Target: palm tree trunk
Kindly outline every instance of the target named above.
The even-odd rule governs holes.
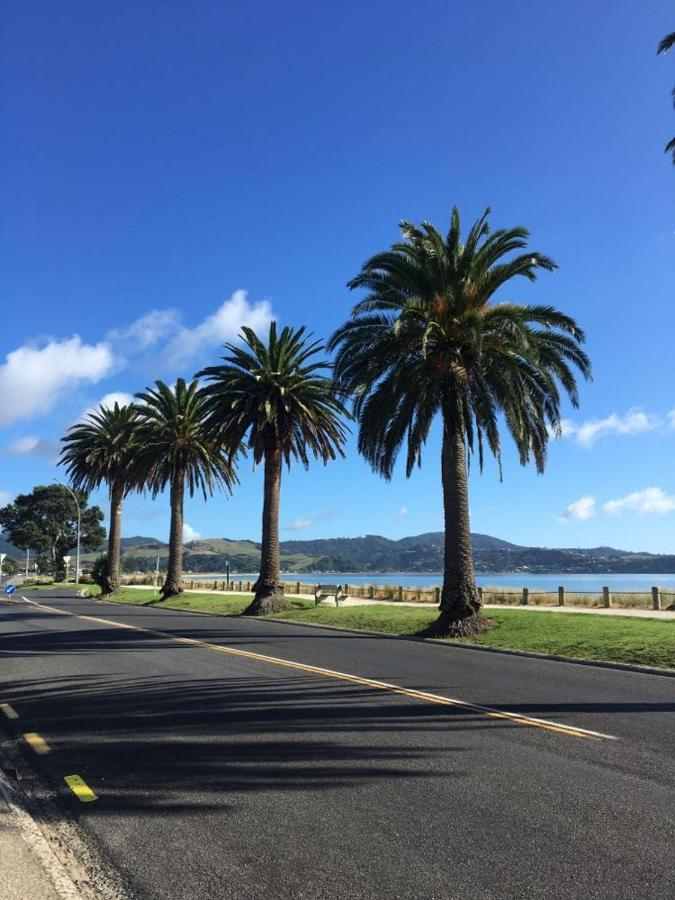
[[[445,528],[444,563],[444,580],[441,595],[439,619],[432,626],[434,633],[453,636],[462,636],[475,633],[483,628],[480,616],[480,599],[475,582],[471,538],[468,498],[468,478],[465,442],[463,432],[453,423],[452,416],[445,415],[442,451],[442,476]]]
[[[280,572],[279,517],[280,493],[282,469],[282,453],[280,448],[273,447],[266,450],[265,457],[264,486],[264,497],[262,521],[262,538],[260,575],[254,587],[255,593],[253,601],[244,612],[248,615],[262,615],[278,611],[289,606],[285,598]]]
[[[162,600],[183,593],[182,580],[183,548],[183,514],[184,492],[184,472],[177,472],[171,483],[170,494],[171,516],[167,576],[161,591]]]
[[[121,520],[124,491],[121,486],[113,484],[111,490],[110,523],[108,543],[106,572],[102,586],[102,595],[108,595],[117,592],[120,586],[120,566]]]

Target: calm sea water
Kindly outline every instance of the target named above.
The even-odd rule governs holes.
[[[476,579],[479,586],[490,587],[528,588],[533,591],[554,591],[561,585],[571,592],[600,592],[605,584],[615,592],[648,591],[653,585],[675,588],[675,574],[602,574],[598,575],[555,573],[550,574],[500,573],[477,573]],[[442,574],[388,573],[369,574],[343,573],[287,573],[282,573],[283,581],[297,581],[306,584],[398,585],[405,587],[434,587],[442,584]],[[193,580],[226,579],[223,573],[201,573],[187,576]],[[257,573],[234,573],[230,576],[233,580],[257,578]]]

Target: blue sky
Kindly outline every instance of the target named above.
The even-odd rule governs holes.
[[[662,148],[675,131],[669,93],[675,80],[675,56],[656,57],[656,42],[675,27],[671,1],[498,2],[259,2],[120,0],[114,4],[8,0],[3,4],[0,113],[2,118],[2,332],[0,338],[0,500],[57,477],[53,448],[66,427],[109,394],[139,391],[157,377],[189,376],[217,356],[219,345],[244,322],[262,325],[272,316],[327,336],[348,314],[354,299],[344,287],[368,256],[395,241],[400,218],[446,224],[454,203],[468,223],[490,204],[493,226],[527,225],[535,248],[556,258],[560,269],[531,285],[515,285],[508,299],[553,303],[577,318],[587,331],[596,380],[583,388],[581,410],[568,410],[567,436],[552,446],[545,476],[520,468],[509,446],[501,484],[493,463],[471,477],[472,528],[517,542],[553,546],[610,545],[675,553],[675,308],[675,172]],[[352,443],[347,461],[285,475],[282,499],[283,539],[376,533],[397,537],[441,528],[439,438],[433,434],[420,472],[384,483],[359,459]],[[260,538],[261,473],[244,464],[235,496],[186,502],[188,526],[203,536]],[[127,502],[124,533],[167,536],[168,500],[133,497]]]

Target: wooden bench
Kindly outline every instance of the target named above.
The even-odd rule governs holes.
[[[320,584],[315,587],[314,595],[315,597],[315,606],[318,606],[325,598],[334,598],[336,607],[338,607],[341,600],[344,600],[347,595],[342,592],[342,585],[336,585]]]

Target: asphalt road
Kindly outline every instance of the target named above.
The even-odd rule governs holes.
[[[34,763],[139,897],[196,900],[219,898],[355,898],[463,898],[665,898],[673,895],[675,802],[673,770],[675,679],[665,677],[235,617],[218,617],[94,602],[39,592],[24,596],[75,615],[44,611],[28,604],[0,604],[0,702],[9,703],[20,718],[0,722],[6,737],[35,732],[51,748]],[[485,706],[514,716],[508,719],[278,663],[281,659]],[[81,804],[62,782],[66,774],[79,774],[99,799]],[[520,715],[550,721],[552,728],[515,720]],[[576,728],[597,731],[613,738],[590,737]]]

